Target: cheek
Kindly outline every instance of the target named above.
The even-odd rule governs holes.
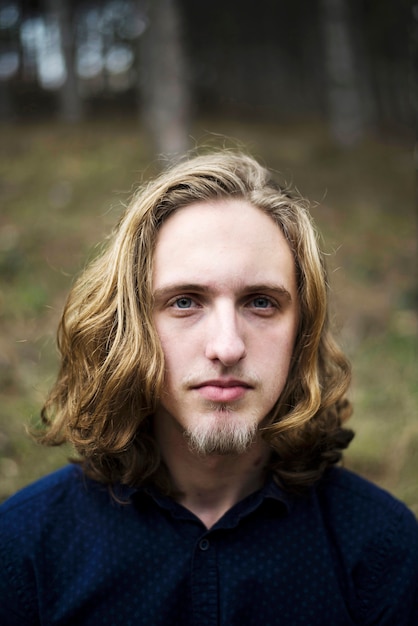
[[[192,342],[183,338],[176,337],[174,333],[160,334],[160,342],[164,357],[165,371],[165,382],[167,386],[171,387],[175,386],[185,375],[189,373],[190,366],[192,362]]]
[[[203,343],[202,334],[202,330],[197,330],[193,328],[179,328],[179,324],[161,323],[157,321],[155,325],[163,352],[167,359],[182,359],[187,358],[201,349]]]
[[[175,333],[168,324],[164,323],[157,318],[155,321],[155,327],[165,359],[170,360],[172,355],[178,351],[177,344],[180,343],[176,341]]]
[[[264,336],[259,335],[255,339],[255,349],[265,356],[268,361],[276,366],[284,365],[289,362],[292,356],[294,348],[296,333],[293,328],[289,326],[290,327],[282,328],[276,332],[269,333]]]

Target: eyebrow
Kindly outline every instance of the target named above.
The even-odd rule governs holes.
[[[174,293],[192,293],[209,294],[214,290],[208,285],[197,283],[173,283],[157,289],[153,293],[153,298],[158,301],[163,299]],[[255,293],[269,293],[273,292],[289,302],[293,301],[289,290],[282,285],[275,283],[257,283],[255,284],[245,286],[241,291],[242,295],[247,295]]]

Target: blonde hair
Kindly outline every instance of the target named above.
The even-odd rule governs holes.
[[[326,270],[307,202],[294,192],[280,186],[269,171],[247,155],[221,151],[191,158],[174,166],[143,187],[136,193],[101,255],[81,274],[69,295],[58,330],[58,345],[61,355],[61,367],[56,381],[42,410],[43,430],[37,435],[41,442],[54,446],[69,441],[76,449],[86,472],[95,479],[111,484],[118,482],[135,486],[151,481],[170,491],[171,486],[154,441],[150,422],[164,383],[164,358],[152,320],[151,278],[154,247],[158,230],[171,213],[194,202],[232,197],[244,199],[271,216],[284,233],[295,258],[300,304],[300,322],[291,369],[285,388],[277,402],[263,435],[272,448],[271,467],[283,487],[296,489],[313,484],[328,466],[337,462],[353,435],[341,426],[351,413],[351,406],[344,396],[350,381],[350,365],[336,344],[329,329]]]

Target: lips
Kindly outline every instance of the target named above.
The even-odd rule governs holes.
[[[216,379],[206,381],[195,386],[194,387],[202,397],[213,402],[232,402],[240,399],[251,389],[250,385],[243,381],[233,379],[225,380],[220,380]]]

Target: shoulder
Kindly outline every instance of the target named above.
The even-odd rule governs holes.
[[[318,495],[335,514],[339,513],[365,515],[375,517],[383,516],[395,519],[407,519],[413,528],[418,529],[415,517],[405,504],[380,487],[356,474],[344,468],[338,467],[328,471],[318,486]]]
[[[406,505],[381,488],[353,473],[341,468],[332,468],[326,474],[316,489],[320,512],[331,545],[342,570],[353,586],[346,591],[356,597],[356,603],[361,609],[360,614],[367,623],[379,623],[380,611],[387,611],[388,620],[381,624],[413,624],[418,616],[418,522]]]
[[[49,507],[53,503],[58,503],[63,500],[67,500],[78,492],[83,482],[83,474],[79,467],[75,465],[67,465],[67,466],[38,480],[19,491],[4,502],[0,507],[0,528],[4,519],[9,520],[15,516],[19,516],[22,511],[29,513],[33,510],[35,518],[44,513],[44,509]]]
[[[41,533],[44,537],[50,532],[52,536],[57,533],[57,521],[69,528],[80,521],[79,511],[83,511],[86,517],[96,512],[99,516],[101,507],[108,505],[110,496],[107,487],[86,478],[83,472],[79,466],[72,464],[46,476],[21,490],[4,502],[0,507],[0,554],[3,547],[11,542],[19,544],[24,541],[34,543]]]
[[[66,490],[70,484],[78,480],[82,476],[82,472],[78,465],[73,464],[69,464],[43,477],[23,488],[3,502],[0,507],[0,512],[11,509],[33,499],[58,489],[63,485]]]
[[[37,586],[40,572],[39,565],[47,559],[46,554],[52,544],[56,549],[52,553],[53,558],[52,562],[58,558],[59,551],[69,535],[69,530],[63,539],[59,536],[65,526],[74,528],[74,512],[83,497],[85,479],[79,467],[70,465],[43,478],[23,489],[7,500],[0,507],[0,622],[7,624],[22,623],[36,623]]]
[[[85,562],[86,556],[95,550],[100,553],[99,542],[108,544],[121,524],[122,510],[131,509],[120,504],[116,504],[107,486],[87,478],[78,465],[68,465],[21,490],[0,506],[0,624],[37,624],[39,597],[48,593],[51,576],[61,581],[61,585],[71,584],[79,562]]]
[[[416,550],[418,559],[418,523],[412,511],[402,502],[380,487],[354,473],[342,468],[333,468],[327,472],[317,489],[318,498],[321,505],[322,514],[332,527],[335,533],[341,533],[347,537],[352,537],[353,544],[362,540],[372,541],[377,536],[381,542],[384,534],[386,544],[397,541],[401,543],[409,542],[409,546]]]

